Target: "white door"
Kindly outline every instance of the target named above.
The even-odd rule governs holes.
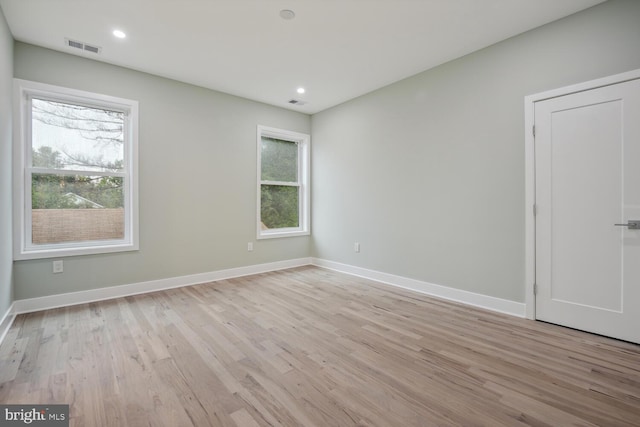
[[[536,319],[634,342],[640,343],[640,79],[625,82],[536,102],[534,107],[535,125],[536,268]],[[638,228],[618,224],[628,224],[635,220],[639,222]]]

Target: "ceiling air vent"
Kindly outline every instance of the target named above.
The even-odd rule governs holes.
[[[78,48],[79,49],[83,49],[84,47],[83,43],[82,43],[67,39],[67,45],[70,47]]]
[[[96,46],[91,45],[86,43],[74,40],[69,39],[65,39],[65,44],[66,46],[97,54],[101,53],[101,48]]]
[[[100,54],[100,48],[98,47],[86,44],[84,46],[84,50],[87,51],[98,54],[99,52]]]
[[[306,102],[304,101],[293,99],[292,99],[288,101],[288,103],[294,105],[301,106],[306,104]]]

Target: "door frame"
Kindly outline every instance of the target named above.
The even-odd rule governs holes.
[[[529,319],[536,319],[534,284],[536,280],[536,260],[535,256],[536,250],[535,195],[535,139],[534,135],[535,117],[535,103],[540,101],[594,89],[633,80],[640,79],[640,69],[639,69],[560,88],[526,96],[524,97],[525,128],[525,317]]]

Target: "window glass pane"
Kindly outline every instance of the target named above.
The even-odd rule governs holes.
[[[98,240],[124,239],[124,206],[123,177],[112,177],[42,174],[32,174],[32,244],[44,244]]]
[[[298,187],[294,186],[261,185],[261,225],[263,229],[269,229],[299,227],[299,194]]]
[[[119,171],[123,170],[124,154],[124,113],[95,108],[33,98],[31,103],[32,109],[32,166],[37,167],[64,169],[105,171]]]
[[[298,182],[298,144],[294,142],[262,137],[261,142],[261,180],[289,182]]]

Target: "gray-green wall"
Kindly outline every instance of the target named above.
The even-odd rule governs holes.
[[[317,257],[519,302],[524,302],[524,117],[523,98],[530,94],[640,68],[640,1],[611,1],[484,49],[320,113],[312,116],[313,142],[313,255]],[[353,242],[361,242],[361,253],[354,253]]]
[[[310,116],[143,73],[21,43],[15,43],[14,72],[15,77],[137,100],[139,104],[139,159],[140,250],[136,252],[64,258],[64,273],[53,275],[51,259],[15,262],[15,298],[21,299],[166,278],[310,256],[309,237],[262,240],[255,243],[253,252],[247,252],[247,242],[255,241],[256,185],[256,125],[263,125],[306,133],[310,133]]]
[[[13,40],[1,9],[0,10],[0,320],[7,311],[12,301],[12,257],[12,171],[12,105],[13,51]]]

